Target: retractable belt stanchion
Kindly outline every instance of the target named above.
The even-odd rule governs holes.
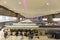
[[[25,40],[23,39],[29,40],[27,39],[32,40],[33,40],[34,37],[39,39],[40,34],[39,30],[35,29],[29,29],[23,30],[25,29],[18,29],[20,30],[16,29],[12,30],[12,28],[9,32],[7,30],[4,35],[4,36],[6,39],[9,35],[10,37],[9,40],[11,39],[12,40],[18,40],[19,39],[18,36],[20,37],[20,40]],[[8,35],[8,36],[7,37],[7,35]],[[11,35],[12,36],[10,36],[10,35]]]
[[[23,34],[21,29],[20,33],[21,37],[21,40],[23,40]]]
[[[15,37],[14,35],[15,39],[16,40],[17,40],[18,32],[19,31],[15,31]]]

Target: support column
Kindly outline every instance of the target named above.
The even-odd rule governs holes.
[[[42,22],[42,17],[38,17],[38,22]]]
[[[16,14],[17,20],[16,22],[20,22],[20,16],[17,12]]]
[[[51,23],[52,21],[52,16],[50,15],[48,15],[47,19],[48,23]]]
[[[48,15],[47,19],[48,21],[49,22],[53,22],[53,18],[56,16],[53,14],[52,15]]]

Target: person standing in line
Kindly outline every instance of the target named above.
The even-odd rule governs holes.
[[[0,40],[5,40],[4,35],[3,29],[1,29],[0,32]]]

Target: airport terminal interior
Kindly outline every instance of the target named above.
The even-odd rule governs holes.
[[[60,40],[60,0],[0,0],[0,40]]]

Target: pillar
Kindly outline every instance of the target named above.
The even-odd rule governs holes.
[[[53,14],[52,15],[48,15],[47,18],[48,22],[51,22],[49,23],[53,22],[53,18],[56,16]]]
[[[50,15],[47,16],[47,20],[50,24],[52,21],[52,16]]]

